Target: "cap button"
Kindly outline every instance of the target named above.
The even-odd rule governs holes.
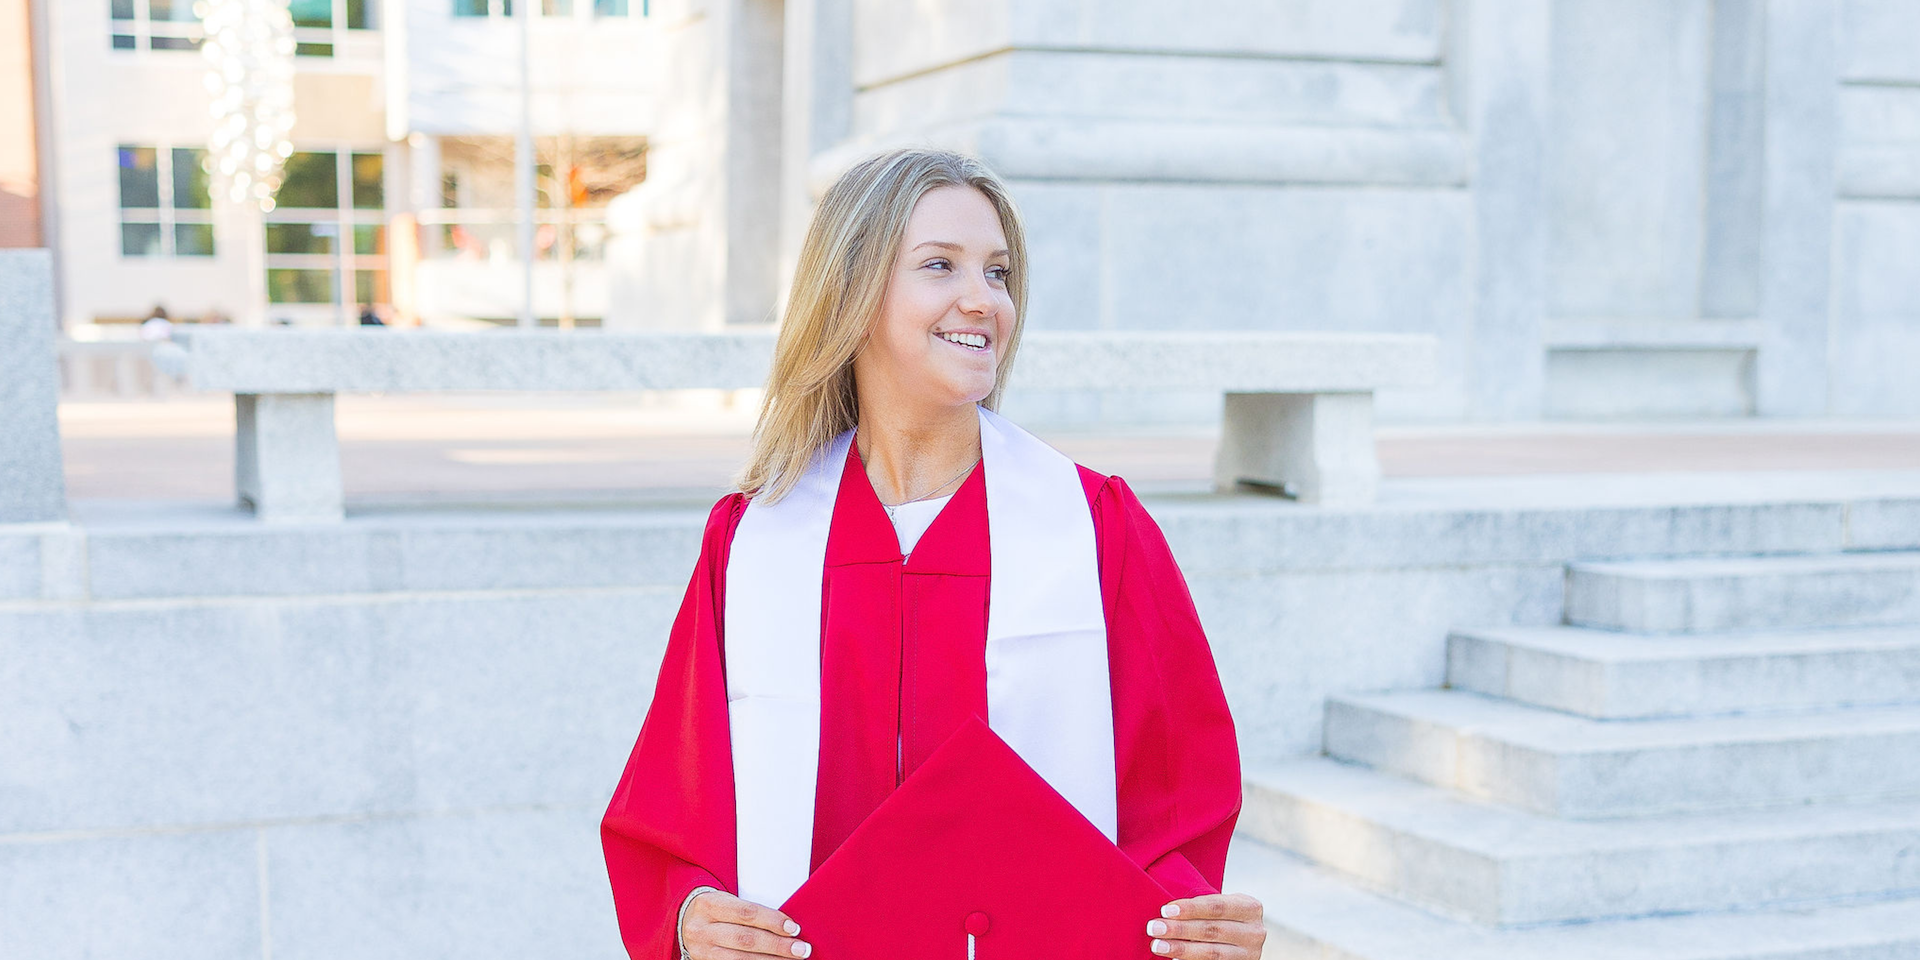
[[[976,911],[968,915],[965,922],[966,931],[970,935],[977,937],[985,935],[988,931],[990,926],[989,917],[983,912]]]

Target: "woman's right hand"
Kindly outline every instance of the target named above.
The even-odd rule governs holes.
[[[716,890],[697,894],[687,908],[679,935],[685,951],[695,960],[739,960],[744,957],[807,958],[812,946],[795,938],[800,931],[799,925],[778,911]]]

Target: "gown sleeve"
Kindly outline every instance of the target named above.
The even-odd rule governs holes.
[[[1177,898],[1220,892],[1228,846],[1241,805],[1241,783],[1236,735],[1212,654],[1186,583],[1159,528],[1127,484],[1118,477],[1104,477],[1082,468],[1095,519],[1108,633],[1115,716],[1119,847]]]
[[[672,960],[680,955],[674,921],[687,894],[700,885],[736,892],[734,798],[725,689],[722,620],[726,564],[732,537],[747,500],[737,492],[724,498],[710,511],[697,564],[672,627],[652,702],[628,762],[601,823],[601,835],[620,931],[627,951],[634,960]]]

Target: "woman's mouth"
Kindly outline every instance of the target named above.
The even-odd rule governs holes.
[[[970,333],[935,333],[936,337],[961,348],[974,352],[986,352],[988,348],[988,339],[985,335]]]

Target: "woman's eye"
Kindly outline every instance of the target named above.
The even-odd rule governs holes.
[[[937,259],[926,262],[925,267],[943,269],[948,269],[950,266],[949,262],[943,259]]]
[[[987,272],[989,277],[1001,282],[1006,282],[1010,276],[1011,270],[1006,267],[991,267]]]

